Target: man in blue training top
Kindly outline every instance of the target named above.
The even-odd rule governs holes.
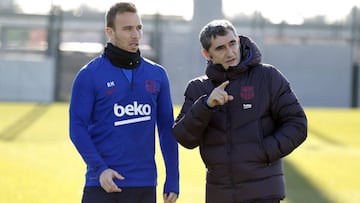
[[[139,48],[140,41],[143,35],[141,18],[134,4],[130,3],[116,3],[106,12],[106,34],[109,39],[102,54],[91,61],[80,70],[74,79],[69,107],[70,136],[71,140],[87,165],[86,180],[82,198],[83,203],[107,202],[156,203],[156,196],[157,174],[155,159],[155,130],[157,125],[160,145],[166,168],[166,179],[164,184],[163,193],[164,203],[176,202],[179,192],[178,145],[171,131],[173,123],[173,108],[170,93],[170,86],[166,71],[163,67],[141,56]]]

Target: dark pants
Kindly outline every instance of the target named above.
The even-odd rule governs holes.
[[[121,187],[122,191],[122,192],[107,193],[107,192],[100,187],[85,187],[83,192],[82,203],[156,203],[156,188],[154,187]]]
[[[243,202],[246,203],[280,203],[280,200],[278,199],[257,199],[259,200],[254,200]]]

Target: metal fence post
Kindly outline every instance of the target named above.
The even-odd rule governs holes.
[[[360,68],[358,63],[354,63],[353,65],[352,72],[352,93],[351,106],[352,108],[356,108],[359,107],[359,80],[360,74],[359,76],[360,71],[359,70]]]

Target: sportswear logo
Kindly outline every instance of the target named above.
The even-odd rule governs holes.
[[[246,100],[250,100],[255,96],[254,87],[252,86],[242,86],[241,89],[240,95],[242,99]]]
[[[110,81],[108,82],[107,83],[107,87],[114,87],[115,86],[115,82],[114,81]]]
[[[152,80],[146,80],[145,83],[145,88],[147,92],[151,93],[155,93],[156,91],[156,82]]]
[[[106,84],[108,88],[106,91],[106,94],[109,95],[113,94],[114,93],[116,89],[115,86],[115,82],[114,81],[110,81],[106,83]]]
[[[113,108],[115,116],[116,116],[120,118],[124,116],[124,115],[131,116],[141,116],[139,117],[133,118],[117,121],[114,122],[114,126],[118,126],[127,124],[134,123],[151,120],[151,115],[150,117],[151,111],[151,106],[148,104],[140,104],[139,105],[137,101],[135,101],[131,104],[129,104],[125,106],[125,107],[116,103],[114,104],[114,108]]]
[[[252,108],[252,104],[248,103],[249,104],[243,104],[243,109],[246,110],[247,109],[251,109]]]

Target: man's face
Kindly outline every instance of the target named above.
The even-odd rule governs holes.
[[[208,51],[204,50],[203,49],[203,54],[207,59],[211,61],[215,64],[221,64],[224,68],[226,70],[231,66],[235,66],[239,64],[240,60],[239,39],[238,37],[233,34],[234,33],[230,31],[224,36],[216,36],[216,38],[212,38],[211,41],[211,45]]]
[[[125,13],[117,14],[114,23],[114,28],[111,28],[107,27],[106,30],[107,35],[109,38],[112,44],[126,51],[136,53],[139,48],[140,44],[140,40],[141,40],[143,35],[141,18],[140,17],[137,13],[127,12],[123,12]]]

